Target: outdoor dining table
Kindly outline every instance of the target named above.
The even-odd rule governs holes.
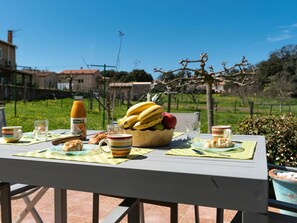
[[[234,135],[233,140],[252,140],[257,142],[254,153],[253,158],[248,160],[206,157],[195,157],[167,155],[167,151],[172,148],[172,143],[168,146],[152,148],[152,151],[143,155],[115,165],[90,162],[82,162],[67,160],[51,159],[17,156],[14,154],[52,147],[51,141],[24,146],[0,145],[0,181],[5,182],[14,182],[55,188],[55,223],[67,223],[66,194],[67,190],[75,190],[109,195],[187,204],[243,211],[243,222],[259,222],[263,223],[267,222],[268,204],[268,183],[265,138],[261,136]],[[212,135],[206,134],[201,134],[201,139],[209,139]],[[138,222],[138,219],[128,219],[132,222]],[[89,131],[89,135],[99,131]],[[175,140],[181,139],[183,135],[174,139]]]

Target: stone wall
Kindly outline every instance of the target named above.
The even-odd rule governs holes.
[[[0,86],[0,100],[14,100],[14,94],[16,91],[17,100],[21,100],[30,101],[35,100],[54,99],[71,97],[74,93],[72,92],[59,90],[41,89],[27,87],[19,86],[15,87],[11,85],[7,85],[1,86],[1,83]],[[84,97],[85,96],[89,95],[87,93],[83,93]],[[77,93],[79,92],[75,92],[75,94]]]

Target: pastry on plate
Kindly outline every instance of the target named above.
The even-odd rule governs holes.
[[[91,144],[97,144],[102,140],[107,138],[107,132],[100,132],[98,133],[97,133],[90,138],[88,143]]]
[[[63,150],[64,152],[75,151],[81,151],[83,147],[83,144],[81,140],[79,139],[75,140],[72,140],[65,142],[63,146]]]
[[[230,139],[222,138],[215,138],[215,139],[208,141],[207,141],[203,147],[204,148],[229,148],[234,146],[234,144]]]

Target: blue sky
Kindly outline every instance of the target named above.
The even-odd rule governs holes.
[[[73,0],[0,0],[1,9],[0,18],[0,39],[7,41],[7,29],[15,30],[13,43],[18,46],[17,53],[17,64],[19,65],[59,72],[66,69],[74,69],[87,68],[86,64],[99,64],[116,65],[120,44],[119,30],[124,33],[119,58],[118,70],[130,71],[136,68],[145,70],[156,78],[159,74],[152,72],[155,67],[170,70],[181,67],[178,62],[182,59],[199,59],[200,53],[208,52],[209,56],[207,66],[213,65],[216,70],[221,70],[221,61],[228,61],[229,66],[240,61],[243,55],[253,64],[266,60],[271,52],[289,44],[296,44],[297,36],[297,0],[253,0],[249,1],[227,0],[223,1],[215,0],[184,0],[180,1],[170,0]]]

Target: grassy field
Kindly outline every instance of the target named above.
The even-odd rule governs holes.
[[[7,123],[7,125],[22,125],[24,131],[33,131],[34,120],[41,119],[49,119],[49,129],[55,129],[59,128],[68,129],[70,128],[70,112],[73,100],[69,98],[68,99],[39,101],[31,102],[17,102],[16,111],[16,116],[14,115],[15,111],[14,102],[5,103],[5,108]],[[214,95],[215,102],[217,105],[214,114],[215,124],[218,125],[231,125],[234,131],[236,132],[236,123],[240,120],[246,117],[249,117],[249,107],[248,103],[244,103],[237,98],[217,95]],[[182,94],[177,96],[172,100],[170,112],[191,112],[200,111],[201,115],[202,130],[203,134],[207,132],[207,117],[205,95],[199,95],[199,104],[194,104],[187,95]],[[96,130],[103,129],[102,120],[102,110],[99,110],[99,106],[97,102],[93,101],[93,109],[89,110],[89,104],[88,100],[84,100],[87,111],[87,123],[88,129],[94,129]],[[272,114],[280,114],[279,107],[276,101],[262,98],[254,98],[254,115],[268,115],[271,109],[270,104],[273,104],[272,109]],[[127,109],[127,105],[125,104],[116,107],[113,112],[114,116],[114,120],[123,117]],[[293,99],[289,102],[291,106],[284,106],[283,112],[287,113],[291,111],[292,113],[297,114],[297,100]],[[164,109],[167,110],[167,97],[164,97]],[[236,101],[236,112],[234,109]],[[132,102],[133,104],[137,102]]]

